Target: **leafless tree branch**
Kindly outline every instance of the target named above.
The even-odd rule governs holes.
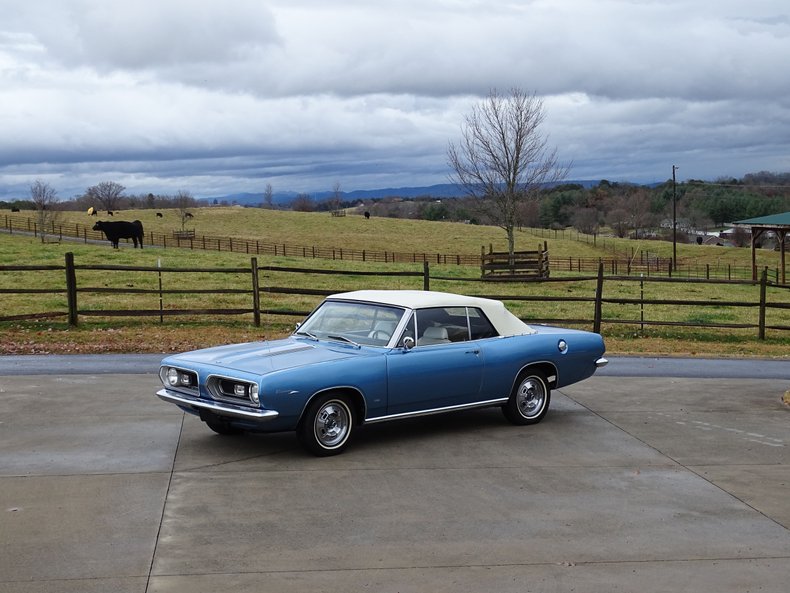
[[[452,172],[450,178],[468,195],[478,199],[484,213],[507,233],[509,253],[513,254],[515,247],[515,231],[517,227],[521,203],[536,198],[538,191],[546,184],[559,182],[567,176],[570,165],[560,165],[556,150],[547,147],[547,138],[539,131],[545,117],[542,100],[534,94],[528,94],[515,87],[505,96],[493,89],[486,99],[474,106],[462,123],[461,138],[458,143],[449,143],[446,157]]]

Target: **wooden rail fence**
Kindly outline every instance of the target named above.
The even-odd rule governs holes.
[[[419,263],[427,262],[433,265],[481,266],[483,262],[481,255],[416,252],[361,250],[336,247],[298,246],[261,240],[188,234],[150,232],[146,230],[144,241],[146,246],[166,248],[180,248],[243,253],[250,255],[261,255],[378,263]],[[692,261],[686,262],[678,261],[677,269],[673,270],[672,261],[641,249],[631,255],[617,254],[610,257],[585,257],[552,258],[553,270],[580,273],[588,272],[595,273],[600,263],[604,263],[604,273],[608,275],[663,276],[710,279],[719,278],[730,280],[752,280],[752,266],[734,266],[730,264],[698,264]],[[106,241],[103,234],[79,223],[51,223],[45,230],[46,235],[62,240],[66,238],[86,242]],[[42,233],[36,220],[29,217],[4,214],[0,218],[0,229],[10,233],[29,233],[37,236]],[[768,269],[769,279],[778,284],[780,275],[778,268]],[[532,231],[547,231],[540,236],[548,236],[557,232],[543,229],[532,229]]]
[[[549,277],[549,263],[547,243],[545,241],[543,247],[533,251],[516,251],[512,255],[508,252],[494,252],[491,245],[487,254],[485,248],[481,248],[481,279],[488,281],[521,281],[535,279],[544,279]]]
[[[398,277],[415,279],[415,287],[429,290],[432,281],[475,283],[485,281],[477,279],[431,276],[429,263],[424,262],[421,271],[376,272],[355,270],[328,270],[274,266],[259,266],[256,257],[251,257],[249,267],[193,268],[105,265],[77,265],[72,253],[66,253],[64,265],[0,265],[0,295],[48,294],[65,295],[66,309],[23,313],[1,311],[0,322],[36,319],[65,318],[71,326],[76,326],[82,317],[158,317],[161,323],[165,317],[189,315],[252,315],[253,323],[259,327],[262,314],[304,317],[308,310],[290,310],[281,306],[263,307],[262,295],[297,295],[323,297],[339,291],[319,289],[309,286],[316,275]],[[756,329],[759,339],[765,339],[766,330],[790,331],[790,326],[781,321],[769,323],[768,311],[790,310],[790,302],[779,298],[779,291],[790,290],[789,286],[770,283],[764,270],[759,282],[716,280],[709,281],[659,277],[604,276],[602,263],[596,275],[538,279],[531,282],[564,283],[595,282],[595,293],[589,296],[563,296],[495,294],[476,294],[482,297],[506,301],[590,303],[590,315],[583,318],[528,318],[526,322],[590,326],[598,333],[605,324],[628,324],[642,327],[663,325],[728,329]],[[604,294],[605,283],[610,281],[647,283],[664,282],[677,284],[679,293],[683,285],[709,283],[754,286],[757,293],[753,301],[730,301],[695,299],[655,299],[614,297]],[[645,308],[668,305],[674,307],[716,308],[729,307],[757,309],[757,323],[715,323],[649,320],[645,316]],[[144,309],[88,308],[80,305],[80,296],[92,293],[108,295],[158,295],[160,307]],[[162,273],[190,274],[199,273],[222,277],[233,275],[248,279],[237,286],[230,286],[223,280],[224,288],[163,288]],[[158,275],[158,287],[140,288],[128,283],[125,287],[87,286],[79,278],[85,271],[100,271],[109,274],[125,274],[131,278],[141,273]],[[164,306],[168,296],[197,295],[245,295],[249,298],[247,307],[196,307]],[[3,281],[3,273],[35,274],[46,271],[63,273],[63,287],[41,288],[25,287],[16,276],[10,281]],[[301,275],[306,279],[303,287],[261,286],[261,271]],[[638,320],[603,316],[603,305],[635,305],[641,310]],[[769,300],[769,291],[775,298]]]

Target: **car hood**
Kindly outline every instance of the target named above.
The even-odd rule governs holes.
[[[293,337],[279,340],[228,345],[188,352],[167,358],[168,364],[188,363],[213,366],[261,375],[270,372],[313,364],[344,359],[362,354],[360,350],[354,347],[330,342],[316,342],[311,340]]]

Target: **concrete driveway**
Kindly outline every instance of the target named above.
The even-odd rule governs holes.
[[[152,395],[159,383],[154,373],[12,374],[0,376],[0,592],[63,592],[370,591],[374,592],[677,591],[786,591],[790,574],[790,412],[781,401],[790,378],[717,379],[617,376],[616,359],[603,375],[553,393],[552,408],[543,423],[529,428],[508,425],[498,410],[483,410],[362,428],[347,454],[321,460],[303,454],[292,434],[222,438]]]

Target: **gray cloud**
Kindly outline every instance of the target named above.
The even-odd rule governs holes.
[[[101,180],[114,179],[133,191],[162,192],[188,189],[198,195],[260,190],[268,182],[277,190],[324,191],[337,181],[346,189],[441,183],[447,179],[446,143],[457,138],[462,117],[489,89],[519,86],[544,96],[547,113],[545,131],[564,159],[574,161],[571,177],[654,181],[667,179],[676,163],[685,178],[712,178],[761,170],[790,171],[790,79],[783,74],[790,59],[790,20],[785,2],[757,0],[750,2],[583,0],[557,2],[527,1],[405,0],[380,4],[367,1],[260,0],[139,0],[134,3],[104,0],[0,0],[0,130],[0,198],[25,193],[32,179],[46,179],[68,197]]]

